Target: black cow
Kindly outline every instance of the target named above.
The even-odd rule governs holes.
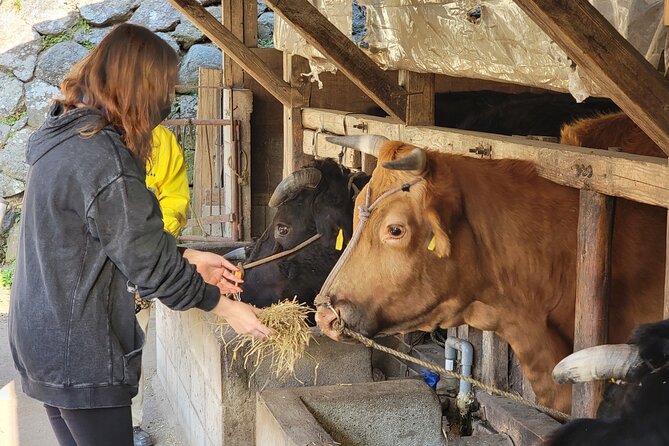
[[[435,94],[435,125],[438,126],[506,135],[534,135],[559,137],[561,126],[577,119],[595,116],[601,114],[619,111],[618,107],[609,99],[591,97],[578,104],[570,94],[550,92],[536,93],[504,93],[495,91],[481,90],[482,91],[448,92]],[[386,116],[379,107],[372,107],[365,113],[378,116]]]
[[[601,346],[583,350],[567,357],[555,368],[554,377],[559,381],[576,382],[609,377],[620,379],[623,383],[611,386],[599,408],[598,419],[581,419],[573,420],[556,431],[546,442],[545,446],[634,446],[638,445],[651,446],[669,445],[669,319],[660,322],[643,325],[636,330],[631,345]]]
[[[351,239],[354,198],[369,180],[369,176],[362,173],[353,173],[330,159],[314,161],[312,165],[295,172],[283,180],[276,189],[270,201],[270,206],[275,207],[277,211],[271,224],[253,246],[245,263],[249,263],[292,248],[318,233],[321,238],[292,254],[245,271],[243,300],[261,308],[283,299],[297,297],[298,301],[312,304],[325,279],[341,254],[341,250],[334,249],[340,229],[345,242]]]

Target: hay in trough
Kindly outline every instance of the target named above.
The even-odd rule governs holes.
[[[273,331],[272,336],[265,338],[258,338],[248,335],[237,335],[230,341],[225,344],[225,349],[232,348],[232,361],[238,360],[238,355],[242,355],[244,367],[254,375],[266,360],[270,359],[270,370],[275,377],[282,380],[290,376],[294,376],[294,366],[303,355],[312,337],[307,321],[308,316],[313,310],[305,304],[301,303],[295,299],[282,301],[264,309],[257,319]],[[231,327],[222,319],[218,319],[219,330],[222,334]]]

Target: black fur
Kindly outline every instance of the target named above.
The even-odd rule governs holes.
[[[317,233],[322,234],[320,239],[295,253],[284,258],[251,269],[246,272],[242,299],[259,307],[266,307],[280,300],[297,296],[298,300],[312,305],[315,297],[342,252],[335,250],[335,240],[341,227],[346,241],[350,240],[352,229],[353,201],[351,192],[348,187],[349,170],[328,159],[314,161],[312,166],[320,170],[322,174],[321,180],[317,188],[313,190],[305,189],[296,196],[279,206],[273,221],[253,247],[247,259],[247,263],[291,248],[306,240]],[[285,237],[277,237],[274,232],[279,223],[290,227],[290,233]],[[355,180],[356,186],[361,189],[369,180],[369,176],[365,175]]]
[[[669,367],[666,363],[669,359],[669,320],[639,326],[632,340],[640,349],[641,358],[645,361],[645,365],[635,371],[634,375],[628,378],[629,383],[616,386],[616,392],[609,393],[600,407],[598,419],[580,419],[572,421],[557,430],[545,444],[547,446],[634,446],[640,445],[649,446],[669,445]]]

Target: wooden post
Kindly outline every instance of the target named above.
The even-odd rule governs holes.
[[[508,344],[493,332],[489,331],[483,331],[482,344],[482,353],[481,378],[484,383],[495,387],[504,390],[508,389],[509,367],[509,363]]]
[[[435,75],[431,73],[420,73],[404,70],[399,70],[398,84],[403,86],[408,93],[406,108],[406,125],[417,125],[430,126],[434,125],[434,113],[435,109],[434,96],[434,89]]]
[[[220,195],[220,174],[216,174],[217,156],[217,142],[220,141],[221,127],[197,125],[196,144],[194,158],[194,172],[192,209],[198,216],[209,215],[219,215],[223,213],[221,209],[213,209],[214,205],[221,207],[217,199]],[[222,75],[221,70],[200,68],[199,75],[199,85],[203,87],[219,87],[217,88],[200,88],[199,93],[197,115],[199,119],[221,118],[221,99]],[[211,225],[205,225],[207,231]],[[208,197],[210,202],[205,206]]]
[[[583,189],[580,193],[580,200],[578,226],[578,239],[574,351],[597,345],[605,344],[607,340],[608,322],[608,309],[611,267],[611,246],[614,205],[614,199],[599,193]],[[572,417],[595,417],[601,396],[602,383],[584,383],[573,385]]]
[[[290,106],[284,105],[284,113],[283,117],[284,127],[284,139],[283,149],[284,153],[283,162],[283,176],[285,177],[294,171],[302,167],[310,158],[303,153],[303,137],[301,111],[303,106],[308,108],[311,85],[308,79],[305,78],[300,74],[309,72],[309,66],[307,60],[301,57],[284,52],[283,55],[283,75],[284,81],[288,82],[291,86],[293,91],[292,100]]]

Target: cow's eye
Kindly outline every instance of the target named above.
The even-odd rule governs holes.
[[[404,236],[405,231],[403,227],[398,225],[389,225],[387,229],[388,235],[392,238],[400,238]]]
[[[289,227],[283,224],[277,224],[276,227],[276,235],[280,237],[284,237],[287,236],[290,231]]]

